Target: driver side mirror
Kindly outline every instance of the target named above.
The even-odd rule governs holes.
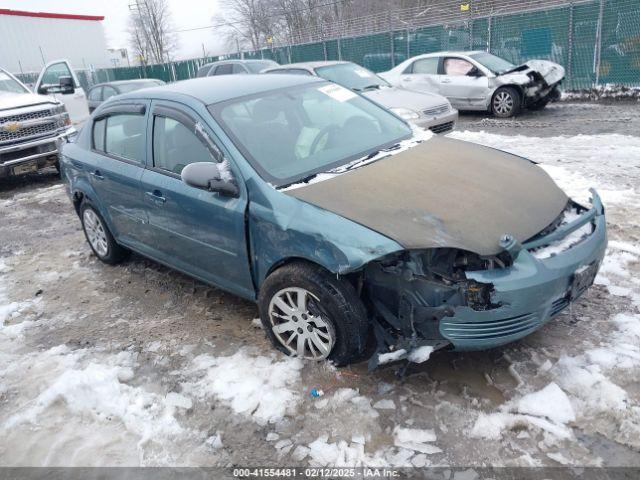
[[[38,89],[38,93],[43,95],[56,94],[71,94],[75,92],[75,85],[72,76],[60,76],[59,79],[59,84],[41,85]]]
[[[482,77],[483,75],[483,73],[475,66],[473,66],[471,70],[470,69],[466,76],[475,77]]]
[[[60,76],[59,81],[60,93],[65,94],[70,94],[75,92],[75,87],[73,79],[71,76]]]
[[[181,173],[181,178],[183,182],[190,186],[215,192],[228,197],[237,197],[239,194],[239,190],[233,179],[223,179],[219,166],[219,164],[211,162],[195,162],[184,167]]]

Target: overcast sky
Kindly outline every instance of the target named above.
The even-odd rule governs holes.
[[[127,31],[127,22],[129,14],[129,5],[134,0],[1,0],[0,7],[18,10],[95,15],[101,15],[105,17],[103,23],[107,41],[107,45],[111,48],[129,47]],[[218,13],[217,6],[217,0],[168,0],[171,8],[173,21],[176,29],[185,29],[205,26],[212,24],[212,17]],[[178,34],[179,47],[176,58],[190,58],[202,56],[203,46],[208,54],[224,53],[225,49],[223,40],[210,29],[187,32],[182,32]]]

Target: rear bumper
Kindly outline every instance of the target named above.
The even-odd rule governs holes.
[[[70,127],[57,135],[7,146],[0,147],[0,178],[6,177],[17,174],[24,165],[33,165],[35,169],[39,169],[56,164],[59,150],[59,143],[73,137],[77,132],[74,127]]]
[[[428,117],[422,116],[417,120],[413,122],[420,128],[433,131],[435,133],[447,133],[453,130],[458,119],[458,111],[452,107],[447,113],[434,117]]]
[[[589,221],[593,222],[594,230],[588,237],[572,247],[554,256],[542,259],[537,258],[526,248],[533,248],[534,244],[525,244],[511,267],[503,269],[467,272],[467,277],[481,283],[493,285],[491,299],[496,308],[480,311],[467,307],[456,307],[453,316],[442,318],[439,327],[441,335],[449,341],[456,350],[476,350],[490,348],[506,344],[524,337],[541,327],[583,293],[585,288],[576,289],[576,272],[589,267],[589,275],[595,275],[604,256],[607,243],[606,222],[603,208],[597,195],[594,191],[593,207],[569,225],[575,229]],[[594,280],[590,276],[588,285]]]

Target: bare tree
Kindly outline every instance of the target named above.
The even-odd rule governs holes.
[[[129,6],[131,11],[130,24],[130,41],[136,53],[141,59],[141,63],[163,63],[169,61],[173,52],[177,46],[176,38],[172,31],[171,15],[167,0],[135,0]]]

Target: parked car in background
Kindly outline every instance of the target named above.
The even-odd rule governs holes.
[[[34,94],[22,83],[7,71],[0,69],[0,178],[32,172],[50,165],[57,165],[58,144],[76,133],[64,104],[51,96]],[[62,90],[73,88],[68,84],[58,87]]]
[[[437,94],[411,91],[400,87],[391,86],[388,82],[370,71],[352,62],[338,61],[321,61],[315,62],[297,63],[268,68],[262,72],[269,73],[315,75],[334,82],[361,94],[390,110],[405,120],[413,123],[422,128],[429,129],[436,133],[445,133],[451,131],[454,127],[459,113],[451,105],[447,99]]]
[[[74,125],[81,125],[89,116],[88,104],[85,92],[80,83],[76,74],[68,60],[61,59],[52,61],[45,65],[36,82],[34,89],[36,93],[44,95],[50,95],[64,103],[71,120]]]
[[[481,51],[469,52],[442,52],[420,55],[407,60],[394,68],[380,75],[394,85],[417,91],[438,93],[448,98],[453,106],[460,110],[487,110],[500,117],[511,117],[517,115],[522,108],[542,109],[551,101],[558,99],[560,95],[559,87],[565,76],[565,68],[555,63],[544,60],[530,60],[518,66],[489,53]]]
[[[135,79],[131,80],[116,81],[97,84],[90,88],[87,96],[88,100],[89,112],[93,112],[102,102],[116,95],[122,94],[141,89],[165,85],[164,81],[157,79]]]
[[[602,204],[594,190],[590,207],[571,201],[542,168],[526,159],[486,147],[416,130],[387,110],[348,89],[317,77],[298,75],[243,75],[194,79],[122,95],[98,107],[75,142],[64,145],[61,158],[62,175],[92,251],[103,263],[118,263],[131,249],[201,280],[257,302],[263,327],[276,348],[287,354],[317,360],[328,359],[342,365],[362,359],[371,332],[375,333],[377,353],[371,357],[371,367],[391,359],[426,359],[432,350],[444,348],[463,350],[491,348],[519,339],[538,329],[579,297],[592,284],[606,249],[606,223]]]
[[[213,76],[235,74],[247,74],[252,73],[256,74],[267,68],[279,65],[276,61],[265,59],[267,60],[225,60],[206,64],[199,68],[197,73],[197,77]]]

